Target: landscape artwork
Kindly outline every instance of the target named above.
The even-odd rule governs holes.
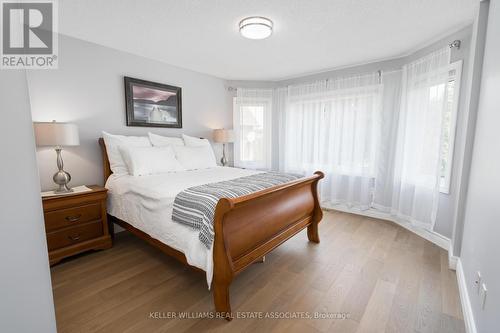
[[[125,90],[126,106],[127,126],[159,127],[176,128],[182,128],[182,117],[181,88],[164,84],[141,80],[129,77],[125,77]]]

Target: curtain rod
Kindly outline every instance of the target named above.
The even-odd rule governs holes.
[[[379,83],[382,83],[382,73],[392,73],[393,71],[388,72],[380,70],[378,70],[374,73],[377,73]],[[229,86],[225,88],[230,92],[237,91],[237,88],[232,86]],[[281,86],[269,88],[264,88],[266,89],[270,89],[287,87],[291,85],[284,85],[286,86]],[[322,79],[328,83],[331,79],[332,80],[331,78]],[[259,88],[248,88],[251,89],[261,89]],[[398,70],[393,70],[396,71]],[[321,81],[323,80],[318,80]],[[361,75],[363,75],[362,73]]]

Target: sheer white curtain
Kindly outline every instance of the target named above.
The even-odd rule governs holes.
[[[320,196],[322,202],[330,204],[344,204],[367,208],[371,205],[378,160],[378,147],[380,143],[381,115],[381,87],[378,73],[367,75],[321,81],[309,84],[288,87],[286,100],[280,111],[280,167],[281,171],[309,174],[317,170],[325,171],[325,178],[320,184]]]
[[[436,218],[439,195],[439,176],[442,135],[442,124],[447,101],[446,90],[450,57],[450,49],[446,47],[407,65],[403,66],[402,79],[402,92],[397,135],[395,142],[395,149],[394,170],[392,178],[391,201],[390,210],[392,214],[425,228],[432,229]],[[381,192],[375,191],[375,203],[379,202],[377,194]]]
[[[240,167],[256,169],[267,169],[271,168],[271,140],[273,92],[271,89],[252,89],[238,88],[233,110],[233,126],[235,135],[234,150],[234,163],[236,167]]]
[[[376,210],[395,220],[408,222],[427,229],[432,229],[436,218],[439,196],[440,165],[444,138],[443,122],[446,111],[450,63],[450,49],[446,47],[404,66],[402,70],[383,74],[381,83],[379,73],[328,80],[273,89],[238,89],[235,105],[234,124],[236,135],[235,154],[236,166],[259,168],[278,168],[283,171],[310,175],[317,170],[325,172],[325,179],[320,182],[320,200],[325,207],[339,205],[357,210]],[[271,145],[275,149],[271,155]]]

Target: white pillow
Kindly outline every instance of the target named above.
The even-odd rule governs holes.
[[[170,146],[164,147],[135,147],[119,146],[119,150],[128,168],[130,174],[134,176],[138,176],[151,175],[179,171],[185,170],[176,158],[174,152]]]
[[[151,142],[153,146],[157,147],[172,146],[185,146],[184,142],[182,138],[174,137],[167,137],[159,135],[149,132],[148,135]]]
[[[196,147],[184,146],[173,146],[177,159],[183,167],[187,170],[204,169],[214,167],[216,166],[216,162],[214,154],[211,146],[200,146]]]
[[[197,147],[202,146],[210,146],[210,144],[209,140],[205,139],[197,138],[199,137],[194,137],[183,134],[182,137],[186,146],[193,146]]]
[[[103,131],[103,137],[106,147],[108,158],[112,172],[117,175],[127,174],[128,170],[126,165],[118,148],[118,147],[123,145],[130,147],[151,147],[151,143],[148,137],[127,136],[119,135],[113,135]]]

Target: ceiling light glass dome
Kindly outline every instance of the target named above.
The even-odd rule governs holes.
[[[264,17],[256,16],[248,17],[240,21],[239,25],[239,29],[242,36],[246,38],[253,39],[264,39],[268,37],[272,34],[273,28],[273,23],[271,20]]]

